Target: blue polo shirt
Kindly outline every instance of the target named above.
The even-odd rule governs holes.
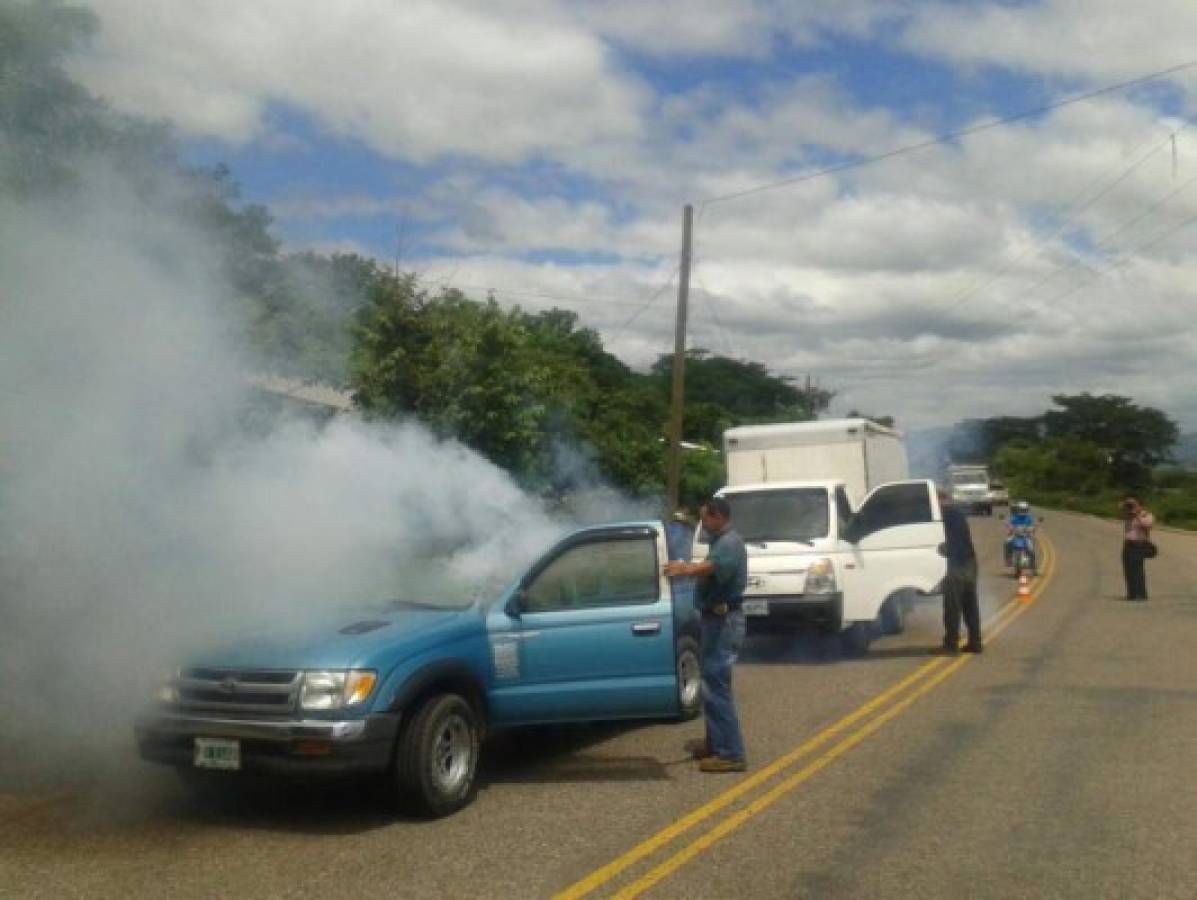
[[[716,569],[711,575],[699,579],[696,591],[696,602],[700,610],[706,611],[723,602],[732,610],[740,609],[747,584],[748,568],[746,548],[742,538],[729,526],[711,538],[707,559]]]

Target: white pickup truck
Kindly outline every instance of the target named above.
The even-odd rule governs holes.
[[[912,597],[935,591],[947,569],[941,550],[945,534],[933,481],[898,479],[874,485],[872,476],[905,475],[905,453],[900,434],[863,420],[854,419],[730,429],[724,436],[729,478],[754,472],[753,453],[761,458],[755,471],[783,472],[789,479],[731,483],[719,492],[732,506],[732,525],[747,543],[750,576],[743,605],[751,630],[810,621],[840,635],[848,652],[864,654],[876,633],[901,633]],[[696,539],[695,558],[702,559],[708,551],[701,534]],[[853,488],[868,490],[858,503],[853,501]]]

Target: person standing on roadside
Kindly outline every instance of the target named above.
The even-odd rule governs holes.
[[[977,560],[966,516],[953,504],[947,491],[940,488],[939,497],[945,534],[945,553],[947,560],[947,570],[943,586],[944,618],[945,632],[941,652],[953,655],[961,651],[980,654],[983,649],[977,588]],[[962,649],[959,644],[962,615],[968,632],[968,639]]]
[[[702,625],[701,661],[706,739],[691,752],[699,761],[699,770],[708,773],[743,772],[747,767],[743,738],[734,700],[732,679],[734,663],[744,641],[745,620],[741,605],[747,582],[747,554],[743,539],[732,529],[730,504],[723,497],[712,497],[700,509],[700,521],[710,540],[707,559],[699,562],[670,561],[662,570],[667,577],[694,577],[698,579],[695,601],[701,613]]]
[[[1141,505],[1136,497],[1128,494],[1123,499],[1121,507],[1124,529],[1124,537],[1122,553],[1122,564],[1127,593],[1127,601],[1148,600],[1145,576],[1145,560],[1155,555],[1155,549],[1150,539],[1150,531],[1154,524],[1154,516]]]

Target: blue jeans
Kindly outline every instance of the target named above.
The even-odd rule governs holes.
[[[744,613],[738,609],[723,617],[704,615],[702,621],[702,658],[701,662],[704,711],[708,749],[713,755],[726,759],[745,760],[743,739],[734,702],[732,681],[733,667],[744,640],[746,627]]]

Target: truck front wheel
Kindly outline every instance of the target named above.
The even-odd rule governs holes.
[[[840,640],[842,649],[845,655],[851,657],[860,657],[866,655],[874,635],[874,624],[870,622],[855,622],[840,633]]]
[[[394,774],[402,801],[416,812],[434,817],[449,815],[467,805],[474,796],[481,742],[478,716],[468,701],[458,694],[444,693],[430,696],[416,711],[397,742]]]
[[[678,639],[676,647],[676,657],[679,717],[683,721],[695,718],[702,710],[702,676],[698,642],[691,636],[683,636]]]
[[[880,624],[882,632],[887,635],[897,635],[905,632],[907,611],[906,598],[900,593],[895,593],[889,597],[881,607],[880,616]]]

